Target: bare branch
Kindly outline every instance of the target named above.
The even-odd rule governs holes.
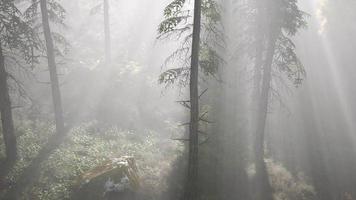
[[[210,139],[210,137],[207,137],[206,139],[199,143],[199,145],[202,145],[207,143]]]
[[[198,99],[199,99],[207,92],[208,88],[207,88],[199,95]]]
[[[179,138],[170,138],[175,141],[180,141],[184,142],[191,141],[189,139]]]

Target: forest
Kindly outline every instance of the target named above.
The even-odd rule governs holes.
[[[356,78],[356,1],[351,0],[111,0],[0,0],[0,200],[356,200],[356,89],[353,82]]]

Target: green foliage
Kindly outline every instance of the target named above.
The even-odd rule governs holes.
[[[177,68],[175,69],[170,69],[160,74],[159,79],[159,83],[163,83],[169,85],[173,84],[177,81],[182,85],[186,84],[189,77],[189,68]]]
[[[166,38],[173,35],[177,34],[179,39],[181,35],[187,31],[192,31],[191,27],[192,26],[186,22],[188,22],[187,20],[191,17],[189,13],[191,11],[187,10],[183,10],[184,5],[186,4],[186,0],[173,0],[170,4],[165,7],[164,12],[164,19],[159,25],[158,31],[159,35],[158,39],[159,38]],[[183,27],[178,27],[181,25]]]
[[[280,6],[278,16],[279,22],[284,32],[291,36],[295,35],[301,28],[305,28],[307,25],[306,18],[308,14],[300,10],[298,5],[298,1],[296,0],[280,0]]]
[[[201,49],[200,55],[200,59],[199,63],[201,68],[206,76],[215,76],[216,73],[217,75],[219,65],[224,62],[218,54],[213,48],[209,48],[208,46],[203,46]]]
[[[129,131],[121,130],[115,127],[109,127],[98,129],[98,124],[94,122],[80,125],[74,128],[69,132],[68,136],[61,146],[52,153],[50,157],[41,164],[40,177],[31,188],[28,188],[26,194],[20,195],[25,199],[52,200],[61,200],[70,198],[77,182],[78,178],[85,172],[107,161],[108,158],[114,158],[126,155],[134,156],[138,164],[142,186],[139,193],[149,199],[157,199],[160,194],[165,187],[163,181],[168,172],[171,163],[178,155],[176,143],[171,141],[167,143],[163,149],[161,144],[162,139],[158,137],[156,133],[148,131],[147,133],[136,133]],[[19,134],[18,139],[19,159],[6,178],[7,180],[16,181],[23,171],[30,163],[47,141],[49,136],[53,134],[54,130],[53,126],[45,124],[40,124],[34,129],[30,123],[26,122],[18,126],[17,131]],[[0,197],[7,191],[0,191]]]
[[[184,7],[189,3],[184,0],[173,0],[164,10],[164,19],[160,24],[158,29],[159,39],[173,38],[177,40],[181,40],[181,46],[170,55],[166,60],[164,66],[171,64],[175,65],[175,68],[169,69],[161,74],[159,78],[159,83],[169,85],[177,83],[181,86],[187,85],[189,79],[190,67],[190,57],[189,55],[191,47],[192,33],[191,10],[185,10]],[[220,22],[221,18],[218,4],[213,0],[202,0],[202,27],[200,59],[200,67],[206,76],[212,76],[214,77],[218,70],[218,66],[223,62],[223,60],[216,51],[216,46],[223,47],[224,40],[220,28]]]
[[[221,19],[220,11],[219,10],[219,6],[216,1],[212,0],[203,0],[202,3],[202,12],[209,24],[215,23],[219,23]]]
[[[66,15],[66,11],[58,1],[54,0],[49,0],[48,2],[47,0],[48,12],[49,19],[52,23],[59,24],[65,27],[65,23],[64,23]],[[40,22],[41,17],[39,13],[40,0],[32,0],[32,1],[29,7],[25,10],[24,15],[25,17],[33,22]]]
[[[164,10],[164,16],[167,17],[174,15],[175,15],[180,12],[184,5],[186,1],[187,0],[175,0],[173,1],[167,6],[166,7]]]
[[[274,190],[274,196],[275,200],[316,200],[316,193],[313,187],[307,181],[305,176],[301,172],[295,177],[285,168],[280,164],[276,163],[269,159],[267,162],[268,172],[269,170],[271,184]]]
[[[290,173],[281,163],[278,163],[271,159],[266,159],[267,168],[271,185],[273,189],[274,199],[277,200],[317,200],[316,192],[313,186],[309,182],[307,178],[304,174],[300,172],[295,176]],[[255,174],[255,170],[253,165],[248,168],[248,174],[251,179]]]
[[[0,40],[3,51],[5,51],[5,57],[9,56],[12,54],[16,54],[20,53],[22,59],[28,63],[32,63],[37,62],[37,58],[38,58],[35,54],[35,50],[40,48],[40,44],[37,35],[32,27],[32,23],[26,20],[26,18],[16,6],[15,1],[11,0],[5,0],[0,2]],[[16,59],[20,59],[17,56]]]
[[[56,0],[47,0],[47,8],[49,20],[54,26],[51,31],[55,47],[55,53],[59,56],[63,57],[67,52],[70,46],[70,44],[59,30],[59,28],[66,28],[65,20],[66,16],[66,11],[60,3]],[[43,34],[42,27],[42,22],[41,18],[42,18],[39,7],[40,7],[40,0],[32,0],[30,5],[25,9],[24,16],[32,25],[36,34],[40,36]],[[39,50],[44,53],[45,47],[43,40],[42,42],[43,44]]]
[[[277,41],[276,49],[274,59],[274,65],[277,66],[278,70],[287,76],[290,81],[297,87],[302,84],[302,82],[304,79],[306,75],[306,71],[305,71],[304,67],[296,54],[295,50],[295,46],[293,42],[287,37],[286,37],[282,34]]]
[[[161,35],[167,34],[174,31],[180,23],[184,20],[186,21],[190,16],[188,11],[186,11],[182,10],[186,2],[185,0],[175,0],[165,7],[164,12],[164,17],[165,19],[160,23],[158,31]],[[181,30],[185,30],[184,28]]]
[[[306,76],[306,71],[296,52],[296,47],[291,37],[295,36],[301,28],[307,28],[307,19],[309,15],[301,10],[300,9],[297,0],[275,0],[271,1],[267,0],[258,6],[258,1],[249,4],[243,12],[250,17],[244,18],[246,25],[246,30],[243,37],[247,38],[245,44],[248,48],[246,49],[249,56],[255,59],[256,53],[256,46],[262,45],[263,51],[266,51],[267,41],[271,34],[277,34],[276,44],[273,63],[275,75],[279,78],[283,76],[287,78],[293,85],[297,87],[301,85]],[[282,86],[286,85],[286,81],[283,81]],[[261,38],[263,43],[261,45],[260,42]],[[263,16],[261,20],[261,12]]]
[[[288,36],[294,36],[301,28],[305,28],[307,25],[306,19],[308,15],[304,12],[300,10],[298,4],[297,0],[280,0],[275,2],[278,7],[275,14],[276,25],[281,31],[276,42],[276,49],[274,57],[274,65],[276,65],[281,72],[285,74],[290,81],[297,87],[302,84],[302,82],[306,76],[306,72],[303,65],[300,61],[295,51],[295,46],[293,42]]]

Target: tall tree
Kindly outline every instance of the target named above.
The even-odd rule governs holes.
[[[271,89],[273,77],[272,74],[274,65],[279,70],[284,73],[292,80],[295,85],[299,85],[305,72],[298,58],[295,53],[295,47],[293,43],[286,35],[292,36],[295,35],[298,29],[306,25],[305,18],[305,13],[299,10],[296,0],[284,0],[270,1],[266,0],[263,4],[258,4],[259,11],[259,15],[265,13],[265,17],[258,17],[259,20],[266,19],[265,38],[266,49],[264,53],[256,55],[262,58],[256,58],[256,66],[258,67],[260,61],[263,60],[261,87],[259,94],[257,109],[258,115],[256,118],[256,128],[254,146],[254,155],[256,171],[256,178],[255,180],[257,192],[257,199],[264,200],[273,200],[273,192],[269,180],[266,164],[264,160],[264,156],[265,130],[271,93]],[[261,80],[257,80],[258,86]],[[257,40],[261,39],[260,35]]]
[[[255,157],[256,177],[256,181],[259,198],[257,199],[273,200],[272,191],[269,181],[267,169],[264,160],[264,151],[265,131],[268,109],[269,97],[271,77],[273,56],[275,47],[276,39],[275,33],[271,33],[270,37],[268,42],[267,55],[263,70],[262,86],[261,91],[258,107],[258,114],[256,126],[257,130],[255,136],[255,152],[254,159]]]
[[[50,73],[50,77],[52,93],[52,98],[54,106],[55,117],[56,129],[57,134],[61,135],[66,133],[65,132],[65,128],[63,115],[63,111],[61,99],[61,95],[59,83],[55,58],[55,54],[53,42],[49,22],[47,4],[47,0],[40,0],[40,4],[42,17],[42,22],[43,28],[46,44],[49,73]]]
[[[106,66],[109,66],[111,63],[111,41],[110,24],[110,19],[109,14],[110,16],[109,8],[110,8],[109,4],[109,0],[104,0],[104,22],[105,46],[105,62]]]
[[[34,50],[39,47],[36,41],[37,37],[33,30],[30,26],[30,22],[26,21],[21,13],[15,5],[13,0],[5,0],[0,2],[0,9],[1,13],[0,20],[0,106],[2,125],[2,130],[5,143],[7,159],[12,160],[16,159],[17,154],[16,145],[16,139],[13,119],[11,101],[8,81],[10,78],[16,81],[14,76],[10,74],[6,65],[11,62],[7,62],[6,58],[13,61],[12,64],[17,66],[19,59],[23,60],[27,63],[33,63],[35,60]]]
[[[6,151],[6,155],[7,159],[11,160],[15,160],[17,156],[16,138],[14,128],[12,113],[11,103],[8,84],[7,85],[8,73],[6,72],[5,65],[5,60],[2,47],[0,42],[0,107],[1,113],[2,129],[5,145]]]
[[[194,200],[198,199],[198,184],[198,148],[199,144],[198,140],[199,118],[199,104],[198,83],[199,61],[200,38],[201,24],[201,0],[195,0],[194,9],[193,35],[192,46],[191,62],[190,77],[190,116],[189,149],[188,172],[187,177],[188,175],[187,182],[185,193],[185,200]]]
[[[181,85],[186,86],[189,81],[190,89],[190,99],[187,101],[181,101],[182,105],[190,109],[189,131],[189,137],[187,141],[189,142],[188,161],[188,170],[183,199],[198,199],[198,170],[199,140],[200,131],[199,130],[199,122],[206,122],[203,116],[199,116],[199,100],[202,94],[198,95],[199,77],[199,70],[202,70],[203,75],[214,77],[217,72],[217,69],[222,59],[217,54],[213,47],[221,37],[220,33],[217,29],[220,18],[215,0],[199,0],[194,2],[194,16],[192,24],[189,19],[191,18],[189,9],[185,10],[185,6],[188,1],[182,0],[174,0],[164,9],[164,14],[165,20],[160,24],[159,28],[160,38],[165,38],[175,36],[177,40],[183,38],[182,46],[173,52],[166,60],[166,64],[177,60],[181,62],[179,68],[170,69],[161,74],[159,81],[166,84],[173,84],[176,80]],[[201,35],[202,27],[207,34]],[[191,53],[191,56],[185,56]]]

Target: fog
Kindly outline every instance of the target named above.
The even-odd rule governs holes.
[[[10,200],[109,199],[139,200],[356,200],[356,92],[353,82],[356,77],[356,39],[355,13],[356,3],[352,0],[165,0],[160,1],[138,0],[123,1],[113,0],[1,0],[0,5],[0,107],[1,114],[0,136],[0,199]]]

